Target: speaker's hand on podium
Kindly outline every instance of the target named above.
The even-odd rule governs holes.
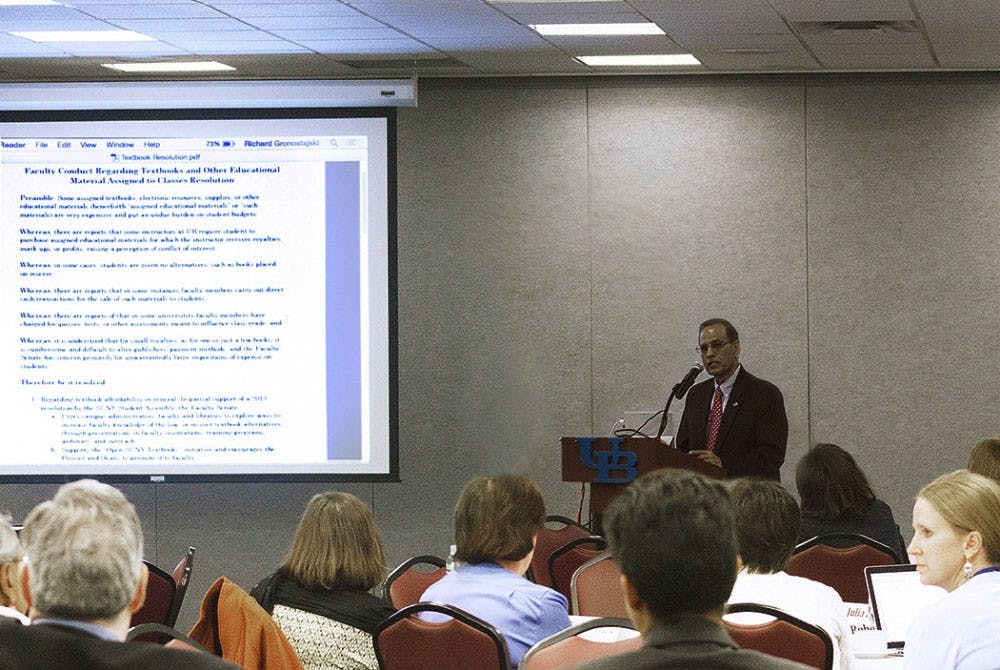
[[[723,467],[721,460],[715,453],[707,450],[691,450],[688,454],[695,456],[700,459],[721,468]]]

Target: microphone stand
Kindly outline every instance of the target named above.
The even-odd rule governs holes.
[[[683,382],[679,382],[674,385],[669,396],[662,414],[658,430],[655,437],[656,442],[660,443],[662,435],[665,430],[669,417],[668,410],[678,390]]]

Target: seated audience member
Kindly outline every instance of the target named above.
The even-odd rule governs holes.
[[[798,537],[800,517],[799,508],[793,496],[778,483],[764,480],[743,479],[733,482],[730,489],[733,504],[736,535],[742,565],[728,602],[749,602],[774,606],[827,631],[834,643],[834,667],[846,670],[853,666],[853,651],[845,604],[836,590],[824,584],[805,578],[787,574],[783,570],[794,549]],[[748,613],[730,615],[734,621],[741,623],[760,616]]]
[[[665,469],[644,474],[628,485],[609,507],[605,515],[605,530],[611,553],[623,573],[621,584],[629,616],[643,636],[643,647],[636,651],[609,657],[579,666],[588,670],[653,670],[663,668],[728,670],[732,669],[779,670],[807,667],[789,661],[738,648],[722,626],[723,607],[732,587],[738,565],[732,506],[724,483],[684,470]]]
[[[907,632],[904,665],[907,670],[995,670],[1000,667],[1000,516],[1000,484],[989,478],[962,469],[939,477],[919,491],[913,510],[914,537],[908,548],[913,558],[922,583],[940,586],[950,592],[943,599],[919,611]]]
[[[976,444],[971,451],[968,463],[968,471],[992,478],[995,481],[1000,482],[1000,437],[983,440]]]
[[[901,561],[906,561],[905,545],[898,526],[888,505],[876,497],[865,475],[848,452],[833,444],[817,444],[802,457],[796,468],[796,485],[801,503],[801,522],[800,541],[828,533],[846,532],[864,535],[886,545],[896,553]]]
[[[236,666],[207,653],[172,649],[152,643],[124,642],[132,614],[143,604],[149,572],[142,562],[143,536],[136,510],[117,489],[88,479],[63,485],[52,500],[37,505],[27,518],[21,535],[27,560],[22,570],[22,584],[32,620],[31,626],[13,622],[0,622],[0,670],[173,670],[180,668],[199,670],[238,670]]]
[[[568,605],[564,596],[549,588],[535,584],[523,577],[531,562],[536,538],[545,521],[544,501],[538,485],[522,476],[502,475],[493,477],[480,476],[471,480],[462,490],[454,511],[454,523],[457,567],[427,589],[420,599],[453,605],[492,624],[504,635],[510,652],[512,665],[516,666],[529,647],[546,637],[569,627]],[[425,613],[420,616],[428,621],[442,621],[448,617],[434,613]]]
[[[386,601],[368,592],[384,578],[386,569],[384,548],[373,517],[367,506],[355,496],[340,492],[327,492],[313,496],[303,513],[287,556],[277,571],[257,584],[250,593],[273,617],[289,641],[306,670],[377,670],[378,664],[374,652],[371,635],[376,625],[395,611]]]
[[[23,556],[21,544],[8,516],[0,514],[0,617],[12,618],[26,624],[30,621],[25,615],[28,608],[20,588],[20,567]]]

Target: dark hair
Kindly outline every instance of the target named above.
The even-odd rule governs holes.
[[[281,573],[308,589],[330,589],[337,588],[358,591],[369,591],[384,578],[386,570],[384,547],[371,511],[359,498],[347,493],[330,491],[313,496],[302,515],[288,553],[279,569]]]
[[[783,570],[796,545],[800,529],[800,516],[799,507],[791,493],[775,481],[752,478],[735,480],[730,487],[730,494],[732,498],[736,533],[740,557],[749,572],[769,574]]]
[[[991,478],[1000,483],[1000,437],[983,440],[976,444],[971,451],[968,463],[968,470]]]
[[[824,520],[831,520],[846,516],[859,517],[863,515],[875,497],[868,480],[851,455],[837,445],[821,442],[807,452],[798,463],[796,470],[796,487],[800,498],[803,515],[818,517]]]
[[[739,335],[732,323],[725,319],[721,318],[711,318],[702,322],[699,327],[698,332],[700,336],[702,330],[711,325],[721,325],[725,328],[726,335],[730,342],[739,341]]]
[[[496,562],[500,560],[515,561],[523,559],[533,550],[535,537],[545,522],[545,505],[539,486],[525,477],[510,475],[501,475],[493,477],[478,476],[467,483],[461,492],[454,511],[455,541],[456,546],[455,559],[469,563]]]
[[[642,475],[627,486],[606,511],[604,526],[612,556],[654,618],[665,621],[719,611],[730,595],[736,574],[736,541],[734,536],[732,508],[727,490],[721,482],[686,470],[664,469]]]

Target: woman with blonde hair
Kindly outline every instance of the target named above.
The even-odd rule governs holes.
[[[394,611],[386,601],[368,592],[384,579],[386,569],[384,547],[370,510],[359,498],[343,492],[328,492],[314,495],[303,513],[287,556],[277,571],[259,582],[250,593],[273,617],[285,634],[306,670],[377,670],[378,666],[370,636],[377,624]]]
[[[987,477],[963,469],[938,477],[920,491],[913,509],[914,536],[907,550],[913,557],[922,583],[940,586],[950,594],[920,612],[907,633],[905,664],[907,670],[996,670],[1000,656],[1000,515],[1000,484]]]

